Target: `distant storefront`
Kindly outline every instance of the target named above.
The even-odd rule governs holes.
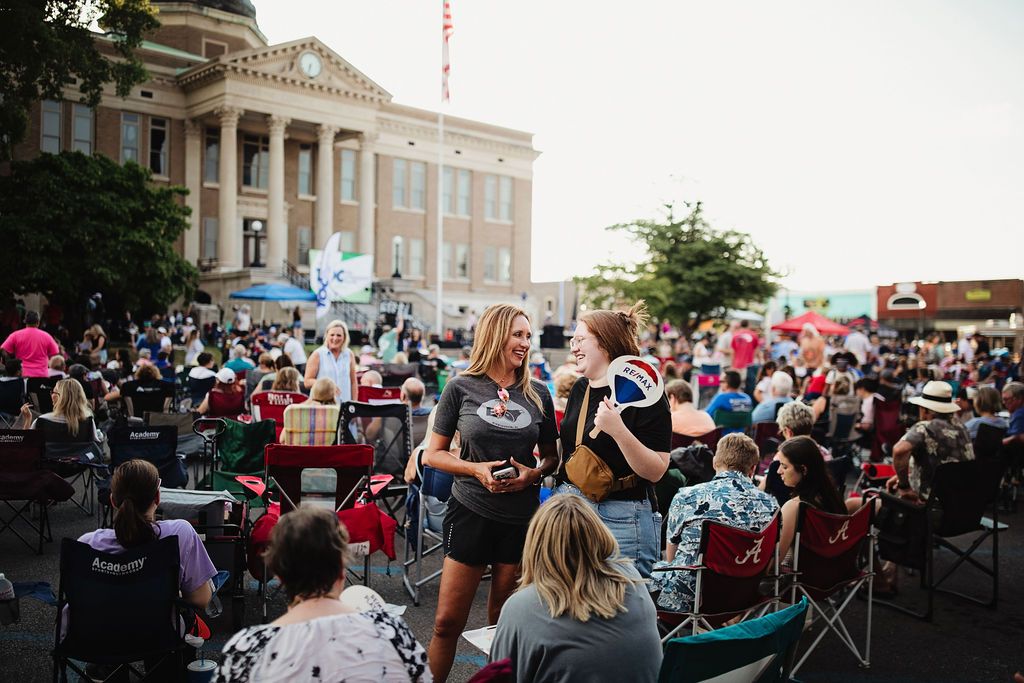
[[[843,322],[864,316],[875,318],[875,291],[871,289],[861,290],[827,291],[810,291],[780,290],[769,304],[769,317],[773,324],[787,318],[798,316],[806,312],[812,311],[839,322]]]

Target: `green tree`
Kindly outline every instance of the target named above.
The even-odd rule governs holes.
[[[56,155],[44,154],[31,161],[12,162],[10,175],[0,177],[0,235],[4,236],[4,247],[0,252],[0,301],[23,293],[40,292],[63,307],[69,329],[78,331],[89,295],[97,291],[131,311],[163,310],[177,298],[191,295],[198,283],[198,271],[176,252],[175,245],[188,226],[189,209],[182,204],[185,188],[150,183],[150,171],[132,162],[122,166],[101,155],[88,156],[74,151]]]
[[[653,316],[681,326],[687,333],[704,321],[723,314],[725,310],[763,301],[775,293],[779,274],[772,270],[762,250],[751,242],[749,235],[733,230],[720,231],[712,228],[704,217],[702,202],[685,203],[687,214],[677,219],[673,203],[665,206],[665,217],[661,220],[641,220],[610,226],[608,230],[626,232],[641,250],[634,264],[612,263],[599,265],[593,275],[575,279],[583,287],[582,300],[589,305],[603,307],[618,303],[645,299]]]
[[[94,107],[100,103],[104,83],[114,83],[117,94],[122,97],[128,94],[132,86],[145,81],[149,76],[135,52],[145,34],[158,26],[155,8],[146,0],[5,0],[0,6],[0,99],[0,160],[10,159],[13,145],[22,140],[27,130],[28,112],[33,103],[41,98],[62,99],[64,87],[77,79],[82,102]],[[94,22],[99,22],[110,39],[114,54],[108,57],[97,46],[97,35],[89,29]]]

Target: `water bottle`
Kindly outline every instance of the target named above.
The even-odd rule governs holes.
[[[3,573],[0,573],[0,624],[5,625],[13,624],[19,620],[19,606],[17,601],[12,583],[7,579]]]

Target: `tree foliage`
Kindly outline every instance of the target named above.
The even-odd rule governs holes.
[[[189,211],[180,200],[188,191],[183,187],[151,184],[149,170],[131,162],[122,166],[103,156],[88,156],[74,151],[58,155],[44,154],[31,161],[13,162],[9,176],[0,176],[0,235],[4,235],[4,247],[0,252],[0,300],[23,293],[40,292],[63,306],[73,326],[92,292],[100,292],[131,310],[162,310],[179,297],[190,295],[198,284],[198,271],[175,251],[175,243],[187,228]]]
[[[634,265],[617,263],[599,265],[594,275],[575,279],[583,288],[582,299],[589,305],[603,307],[618,303],[645,299],[653,316],[680,325],[687,330],[693,329],[703,321],[724,313],[726,309],[741,307],[753,302],[761,302],[774,294],[778,286],[774,280],[780,275],[772,270],[762,250],[751,242],[749,235],[733,230],[720,231],[712,228],[704,217],[702,202],[685,203],[687,214],[677,219],[674,204],[667,204],[664,220],[641,220],[610,226],[608,230],[626,232],[643,252]]]
[[[118,96],[127,96],[132,86],[145,81],[149,76],[135,52],[145,34],[158,26],[155,8],[146,0],[5,0],[0,6],[0,99],[0,159],[9,159],[13,145],[22,140],[27,129],[28,112],[33,103],[40,99],[63,99],[63,88],[77,78],[82,101],[92,107],[99,105],[104,84],[113,82]],[[116,60],[105,56],[97,47],[97,36],[88,28],[97,20],[102,25],[116,53]]]

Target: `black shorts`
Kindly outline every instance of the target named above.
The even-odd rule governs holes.
[[[443,523],[444,555],[454,560],[470,566],[482,566],[492,564],[510,564],[517,565],[521,562],[528,524],[511,524],[492,520],[477,514],[451,496],[448,501],[447,509]]]

